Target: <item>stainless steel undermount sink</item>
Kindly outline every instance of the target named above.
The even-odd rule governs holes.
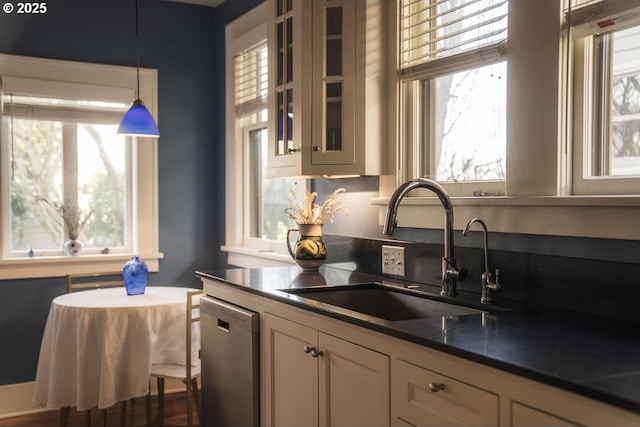
[[[306,299],[339,307],[366,315],[391,321],[396,321],[429,318],[473,315],[482,313],[483,311],[476,309],[432,299],[422,295],[405,291],[401,288],[375,283],[365,284],[338,286],[284,289],[280,290]]]

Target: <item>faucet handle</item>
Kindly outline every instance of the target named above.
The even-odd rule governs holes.
[[[442,257],[443,260],[446,265],[445,274],[446,272],[447,277],[452,278],[456,280],[464,280],[468,274],[468,270],[464,267],[457,268],[455,258],[450,258]]]
[[[490,271],[486,271],[482,274],[481,303],[484,304],[491,304],[493,301],[492,292],[496,292],[501,290],[501,286],[499,282],[499,278],[500,270],[496,268],[495,277],[495,282]]]
[[[495,276],[495,281],[492,280],[490,272],[489,275],[488,280],[486,284],[487,288],[492,291],[499,291],[501,290],[501,286],[499,282],[499,279],[500,269],[496,269]]]
[[[451,270],[451,275],[457,280],[462,280],[466,279],[468,275],[468,271],[466,267],[460,267],[462,268]]]

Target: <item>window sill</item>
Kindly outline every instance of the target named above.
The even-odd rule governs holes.
[[[221,250],[228,253],[228,259],[227,264],[243,268],[258,268],[272,266],[292,265],[294,262],[289,254],[284,254],[272,251],[261,251],[244,247],[230,246],[222,245]]]
[[[518,197],[498,196],[476,197],[451,197],[452,204],[455,206],[521,206],[554,207],[573,206],[586,207],[590,206],[597,207],[613,207],[620,206],[631,207],[636,206],[640,207],[640,195],[626,195],[614,196],[609,195],[605,196],[538,196]],[[412,205],[441,205],[440,201],[435,197],[412,197],[408,196],[402,200],[401,204]],[[371,202],[374,205],[387,206],[390,197],[373,198]]]
[[[486,222],[490,232],[514,233],[615,239],[634,240],[640,239],[640,229],[637,225],[637,219],[640,215],[640,196],[585,196],[503,197],[452,197],[451,201],[455,209],[454,230],[462,230],[471,218],[480,217]],[[407,197],[402,200],[398,215],[398,223],[400,227],[442,229],[442,205],[436,197]],[[384,219],[389,198],[372,198],[371,203],[379,207],[380,221]]]
[[[129,260],[133,254],[98,254],[94,255],[64,256],[47,256],[24,258],[7,258],[0,260],[0,278],[5,279],[19,279],[53,277],[62,277],[69,273],[84,273],[114,271],[120,271],[125,263]],[[139,254],[140,258],[146,263],[150,272],[159,272],[159,260],[163,258],[163,253],[154,254]]]

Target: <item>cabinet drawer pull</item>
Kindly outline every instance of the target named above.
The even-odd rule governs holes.
[[[311,354],[312,357],[316,358],[323,355],[324,353],[323,351],[317,350],[317,348],[316,347],[306,346],[303,349],[304,352],[308,354]]]
[[[428,384],[429,391],[434,392],[434,393],[445,389],[445,385],[442,383],[438,383],[432,382]]]

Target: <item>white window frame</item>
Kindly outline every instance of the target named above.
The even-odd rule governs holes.
[[[420,177],[432,177],[431,169],[433,150],[431,123],[424,123],[429,112],[423,111],[422,104],[427,103],[432,103],[431,99],[420,102],[420,98],[423,94],[422,84],[427,84],[433,79],[450,74],[493,64],[507,61],[506,42],[501,42],[496,44],[483,46],[466,52],[440,58],[400,70],[402,50],[398,48],[398,78],[399,116],[397,122],[401,126],[400,131],[401,145],[399,170],[404,180]],[[505,182],[501,180],[486,180],[482,181],[440,182],[448,185],[448,191],[451,196],[470,196],[474,194],[482,194],[505,195]],[[416,194],[428,194],[418,190]]]
[[[136,138],[132,143],[133,176],[132,181],[135,188],[132,203],[133,220],[131,237],[132,241],[130,253],[104,254],[89,254],[77,256],[7,257],[0,258],[0,278],[8,279],[63,276],[67,273],[86,273],[100,271],[118,271],[133,254],[138,255],[146,262],[151,273],[159,270],[159,261],[163,256],[159,249],[157,154],[157,141],[150,138]],[[40,81],[42,85],[37,93],[46,94],[48,88],[67,88],[72,96],[90,93],[110,94],[112,101],[129,103],[135,98],[136,68],[8,55],[1,54],[0,59],[0,77],[10,76],[31,84]],[[157,118],[157,70],[140,69],[140,97],[152,114]],[[2,196],[0,200],[0,209],[3,213],[3,224],[0,228],[0,246],[7,233],[10,216],[4,214],[8,204],[8,181],[3,171],[1,179]],[[0,154],[0,161],[4,162],[8,155],[4,150]],[[1,147],[7,146],[0,142]]]
[[[226,54],[226,115],[225,119],[226,133],[226,187],[225,195],[226,229],[225,244],[220,248],[228,253],[228,264],[243,267],[259,267],[277,265],[292,265],[293,261],[287,251],[285,243],[249,237],[248,226],[251,213],[248,208],[247,198],[251,196],[248,171],[246,166],[248,157],[246,137],[250,129],[256,129],[254,125],[242,128],[237,125],[238,121],[236,117],[234,75],[234,59],[235,55],[267,38],[267,6],[264,2],[226,26],[225,32]]]
[[[104,91],[102,87],[69,83],[63,84],[56,82],[2,76],[0,80],[0,90],[3,95],[24,95],[53,99],[63,99],[76,94],[86,99],[114,101],[119,98],[126,99],[130,90],[117,90],[111,87]],[[70,180],[64,179],[62,192],[64,199],[77,203],[76,183],[73,176],[78,174],[78,123],[73,120],[79,119],[81,113],[68,111],[60,115],[50,110],[44,109],[34,113],[34,119],[63,120],[62,129],[62,171],[65,177],[70,176]],[[137,142],[127,136],[124,154],[127,165],[125,178],[126,194],[126,209],[124,219],[125,240],[122,246],[108,248],[110,253],[132,254],[132,226],[132,161],[131,154]],[[3,144],[0,162],[3,182],[10,183],[10,167],[9,163],[10,153],[4,150],[12,143],[11,124],[5,128],[0,127],[2,134],[0,140]],[[2,239],[2,258],[19,258],[29,256],[25,248],[19,251],[11,249],[11,239]],[[122,111],[104,112],[97,120],[97,124],[106,121],[117,123],[127,109],[129,104],[122,102],[116,102],[122,106]],[[34,256],[58,256],[62,250],[61,244],[57,249],[46,249],[37,251]],[[102,253],[103,248],[86,247],[82,248],[82,255]],[[30,111],[38,108],[25,105],[22,109],[27,111],[14,117],[20,119],[29,119]],[[9,191],[2,193],[2,206],[9,207],[10,203]],[[11,234],[9,223],[4,221],[2,235],[7,236]],[[13,112],[5,118],[13,120]],[[88,121],[93,118],[84,116]],[[2,213],[9,216],[9,211]],[[64,121],[69,117],[72,121]],[[2,108],[7,110],[7,104]],[[15,99],[9,96],[9,100]]]
[[[509,6],[509,26],[507,116],[507,168],[506,195],[498,197],[451,197],[455,209],[454,228],[461,231],[471,217],[481,217],[486,221],[491,232],[496,232],[617,239],[640,239],[640,229],[636,226],[640,211],[640,198],[639,194],[584,196],[572,195],[570,189],[570,167],[571,147],[567,142],[569,121],[566,115],[567,78],[561,63],[567,54],[561,30],[563,0],[527,1],[513,0]],[[412,177],[407,174],[407,164],[415,160],[408,157],[400,129],[402,121],[399,84],[394,72],[397,68],[397,53],[390,52],[389,106],[389,122],[399,121],[395,128],[390,130],[387,163],[391,174],[380,178],[380,196],[371,202],[379,207],[380,219],[384,218],[389,197],[398,186]],[[399,226],[408,227],[442,229],[442,207],[438,199],[425,192],[414,191],[404,200],[398,215]],[[396,2],[389,2],[387,9],[390,29],[395,28],[397,17]],[[388,46],[397,46],[396,31],[390,30]],[[455,184],[446,184],[447,191],[455,191]]]
[[[572,60],[569,65],[565,65],[573,76],[573,99],[567,103],[572,109],[573,126],[572,131],[572,148],[573,146],[571,193],[577,195],[629,195],[638,193],[640,186],[640,176],[611,176],[589,177],[589,146],[593,144],[594,138],[601,138],[601,135],[594,135],[592,123],[597,96],[594,93],[596,74],[593,64],[595,60],[593,53],[594,47],[594,37],[599,31],[594,23],[601,21],[610,16],[632,16],[632,19],[621,19],[624,25],[640,25],[640,5],[632,6],[630,2],[610,1],[597,4],[599,12],[587,20],[579,18],[588,14],[579,12],[580,6],[575,6],[576,21],[573,26],[570,22],[565,22],[565,27],[570,26],[567,37],[573,51]],[[588,8],[583,6],[583,11]]]

